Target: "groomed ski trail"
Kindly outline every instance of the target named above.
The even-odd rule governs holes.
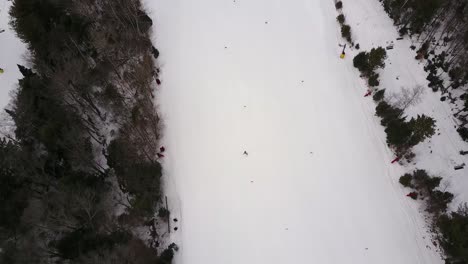
[[[433,249],[422,218],[398,184],[401,171],[397,166],[388,164],[393,157],[385,145],[385,136],[374,115],[368,98],[364,98],[357,73],[339,58],[341,40],[332,0],[251,1],[187,0],[146,0],[145,4],[155,23],[154,42],[161,52],[162,85],[159,91],[160,110],[165,123],[164,131],[167,154],[164,164],[166,187],[173,215],[179,219],[177,232],[172,232],[172,238],[181,246],[175,261],[180,264],[300,263],[443,263],[438,253]]]

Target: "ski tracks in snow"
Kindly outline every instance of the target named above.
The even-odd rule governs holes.
[[[436,263],[417,238],[422,232],[411,212],[405,209],[404,193],[396,188],[396,167],[389,164],[391,153],[385,146],[384,134],[373,116],[373,109],[360,90],[362,83],[347,61],[339,60],[338,43],[342,41],[337,30],[336,13],[331,0],[309,1],[275,1],[163,0],[145,2],[155,22],[155,43],[161,53],[163,87],[159,93],[162,115],[166,123],[164,141],[169,154],[164,162],[165,178],[172,211],[179,215],[180,228],[172,237],[182,248],[175,261],[182,264],[217,263],[393,263]]]

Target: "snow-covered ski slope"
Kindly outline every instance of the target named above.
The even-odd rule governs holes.
[[[4,71],[4,73],[0,73],[0,138],[13,131],[13,124],[10,117],[4,112],[4,108],[7,106],[11,99],[10,93],[17,87],[18,79],[22,77],[17,67],[17,64],[23,64],[24,60],[23,55],[26,50],[26,45],[19,40],[16,36],[14,30],[11,29],[9,25],[10,18],[8,13],[11,6],[12,2],[7,0],[0,0],[0,66]]]
[[[0,68],[4,69],[4,73],[0,75],[0,108],[2,109],[7,105],[10,100],[9,92],[15,88],[21,75],[17,67],[17,64],[21,64],[23,60],[22,56],[26,49],[25,45],[17,38],[14,31],[8,25],[10,18],[8,13],[11,5],[11,1],[4,0],[0,0],[0,33],[0,45],[1,49],[0,54]]]
[[[167,151],[164,166],[172,215],[179,220],[171,226],[180,228],[172,234],[172,239],[181,246],[176,258],[177,264],[300,263],[389,263],[393,264],[442,263],[440,256],[433,247],[422,216],[414,202],[406,197],[397,180],[404,170],[397,165],[391,165],[392,153],[386,146],[384,132],[363,94],[362,81],[349,62],[352,56],[339,60],[341,38],[335,18],[337,14],[332,0],[146,0],[145,4],[155,23],[155,43],[161,52],[160,60],[162,85],[159,92],[160,111],[165,122],[164,141]]]

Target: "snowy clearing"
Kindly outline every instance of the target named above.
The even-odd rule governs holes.
[[[397,181],[405,170],[397,165],[391,165],[392,153],[386,146],[383,129],[375,116],[373,103],[363,97],[365,89],[357,71],[352,66],[352,51],[344,61],[339,59],[341,40],[333,0],[303,1],[232,1],[147,0],[145,4],[155,23],[154,42],[161,52],[162,84],[159,94],[160,110],[165,121],[165,144],[168,150],[164,164],[167,181],[166,188],[173,214],[179,218],[179,230],[172,237],[182,248],[176,259],[177,263],[443,263],[433,246],[417,203],[405,197],[405,191]],[[357,1],[354,8],[359,10],[365,1]],[[382,11],[378,16],[388,19]]]

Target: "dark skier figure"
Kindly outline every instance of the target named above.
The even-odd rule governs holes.
[[[152,51],[151,51],[153,55],[153,56],[156,60],[159,56],[159,52],[153,45],[152,47]]]

